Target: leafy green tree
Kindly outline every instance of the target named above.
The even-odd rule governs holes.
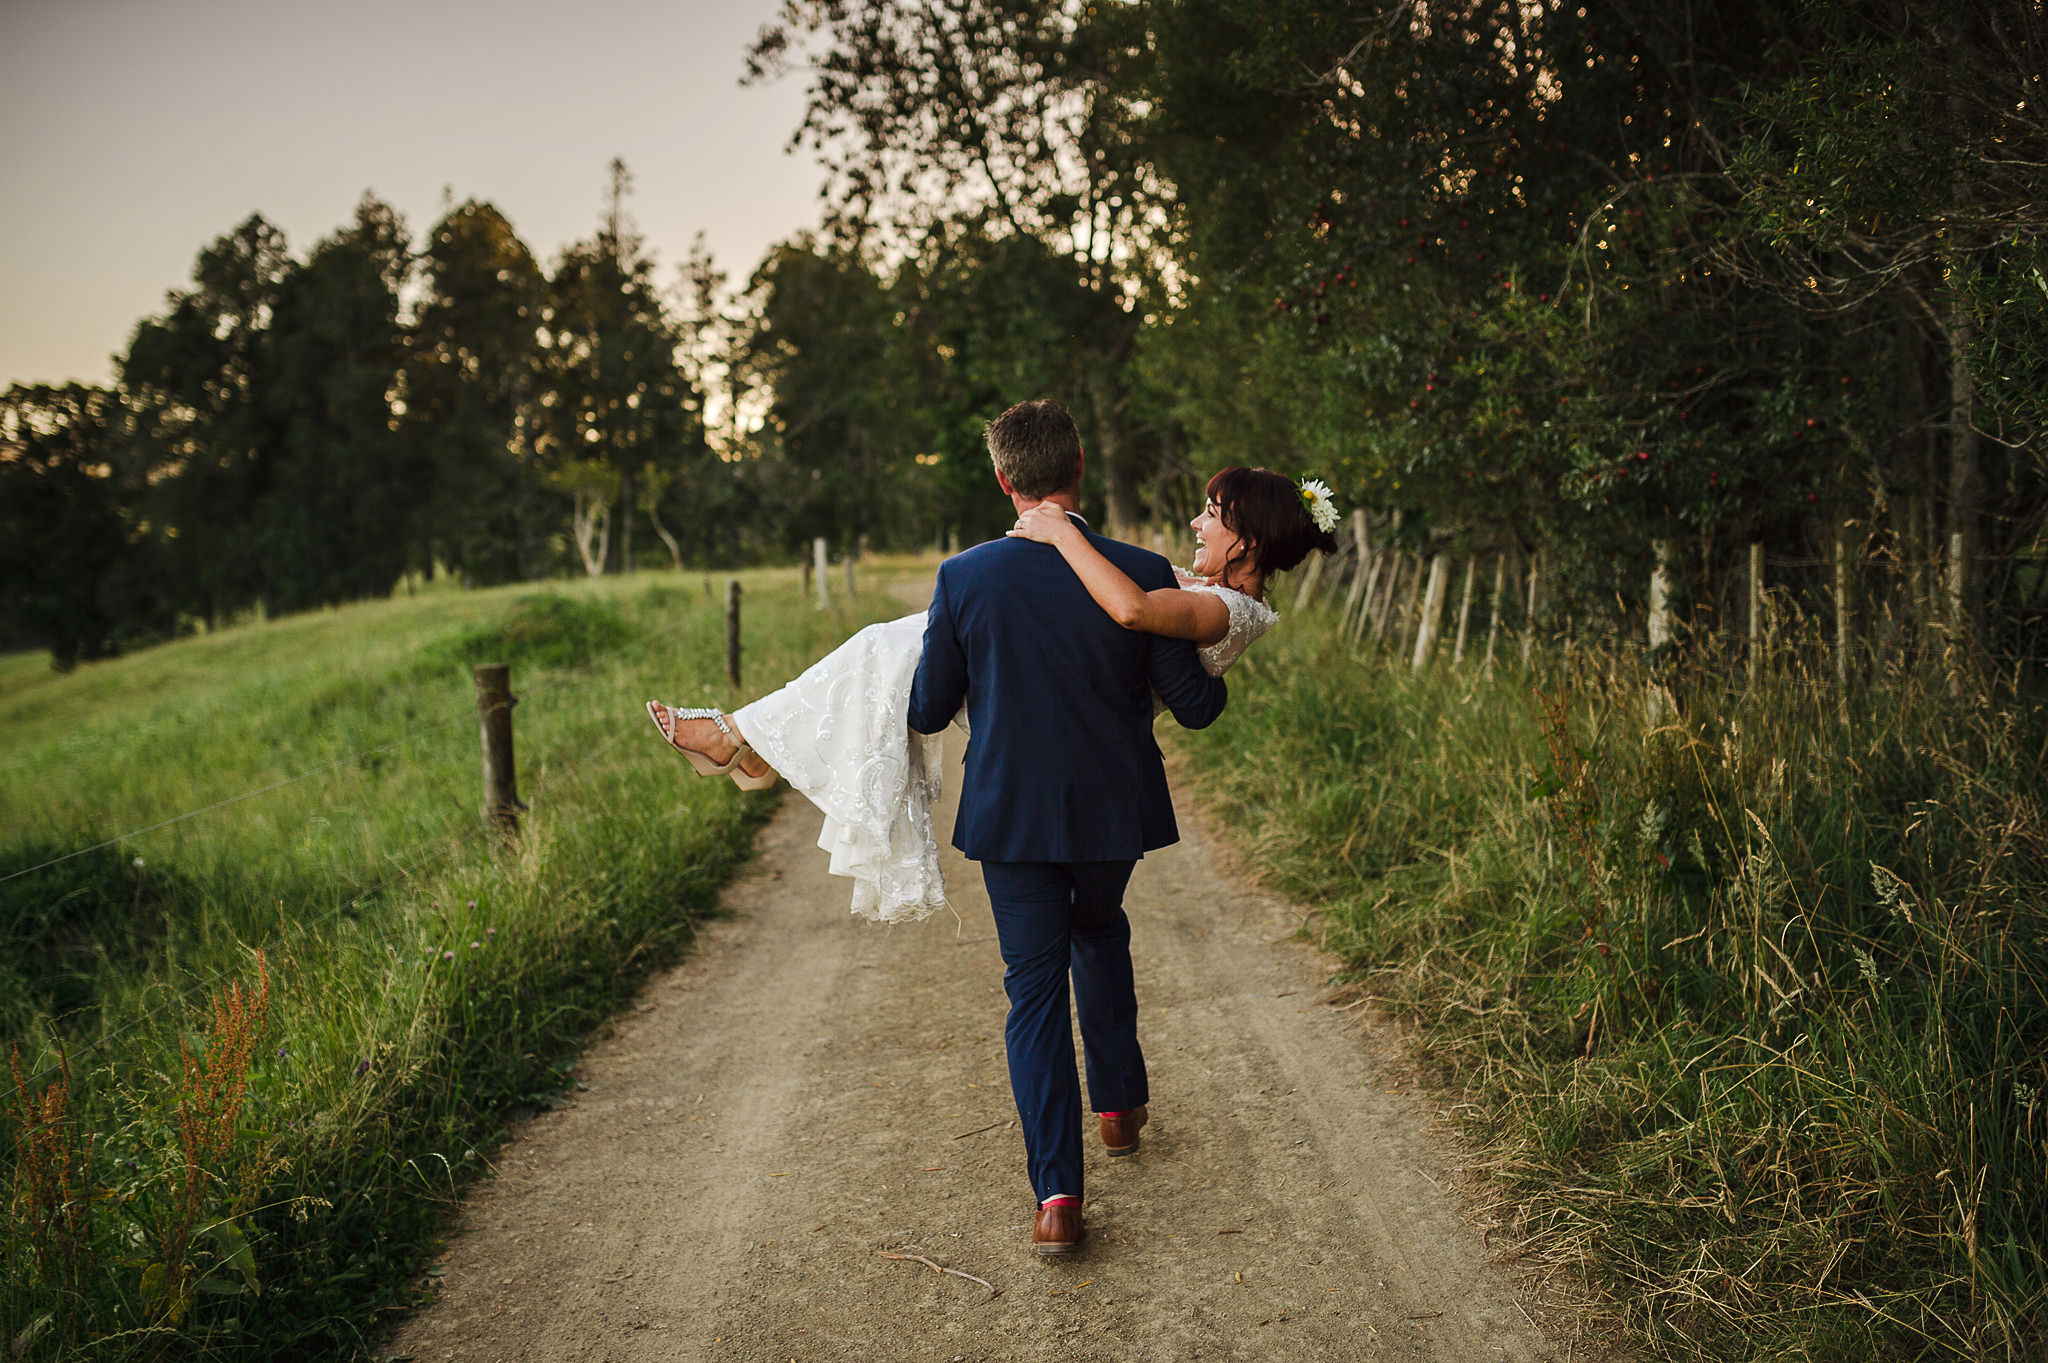
[[[430,231],[418,257],[421,292],[407,336],[402,388],[404,427],[433,482],[420,535],[424,553],[476,583],[490,584],[540,577],[559,564],[560,508],[544,479],[535,446],[541,351],[536,335],[545,302],[546,280],[530,251],[495,205],[471,199],[451,209]]]
[[[1147,5],[1076,6],[1049,0],[856,0],[790,0],[748,53],[749,79],[780,75],[809,38],[822,43],[810,66],[809,106],[800,134],[831,166],[829,228],[856,250],[875,241],[896,253],[914,256],[960,232],[988,240],[1028,239],[1066,267],[1008,300],[1013,315],[1040,308],[1077,325],[1065,340],[1086,355],[1062,388],[1007,393],[1008,400],[1053,395],[1075,409],[1089,435],[1110,524],[1124,528],[1140,521],[1150,467],[1134,431],[1132,356],[1147,313],[1164,306],[1163,247],[1171,229],[1170,191],[1159,179],[1140,136],[1150,54]]]
[[[139,481],[128,450],[128,420],[117,392],[75,384],[61,387],[16,385],[0,397],[0,584],[0,620],[7,632],[47,648],[58,671],[114,653],[123,641],[169,630],[173,620],[157,566],[156,546],[137,510]]]
[[[1963,0],[1929,16],[1871,0],[1806,0],[1789,14],[1770,76],[1745,93],[1727,174],[1741,194],[1743,216],[1724,253],[1730,267],[1834,332],[1869,332],[1867,369],[1886,376],[1894,398],[1859,411],[1855,432],[1904,558],[1917,565],[1945,559],[1946,609],[1983,634],[1987,599],[2023,610],[2026,585],[2014,571],[2014,552],[2033,545],[2048,514],[2048,499],[2024,447],[2040,439],[2048,413],[2048,255],[2040,244],[2048,219],[2038,192],[2048,130],[2040,104],[2048,21],[2036,7]],[[1995,510],[1987,494],[2004,488]]]
[[[411,456],[392,405],[403,353],[398,298],[410,269],[409,237],[392,208],[365,195],[350,226],[323,240],[281,280],[266,341],[269,356],[262,396],[272,453],[256,511],[254,536],[263,570],[262,601],[274,612],[387,594],[415,556],[419,511],[432,487],[426,463]]]
[[[544,382],[536,446],[555,484],[572,498],[575,539],[587,572],[620,571],[632,567],[639,480],[649,463],[675,472],[709,456],[703,433],[701,398],[681,368],[678,354],[683,338],[654,282],[652,262],[623,208],[631,180],[622,161],[613,160],[603,223],[594,238],[568,247],[549,283],[544,319]]]
[[[135,420],[135,451],[151,491],[147,512],[153,533],[164,541],[164,571],[177,609],[212,623],[252,605],[263,596],[263,564],[258,509],[274,472],[276,445],[271,417],[263,403],[270,381],[267,335],[289,262],[283,234],[260,216],[255,215],[199,252],[191,289],[172,292],[164,314],[141,321],[119,366],[122,389]]]
[[[779,493],[785,546],[798,549],[817,536],[851,549],[866,536],[910,519],[905,476],[921,446],[916,396],[897,380],[892,320],[895,308],[884,281],[851,251],[818,246],[806,237],[773,249],[751,281],[759,309],[740,364],[749,381],[766,394],[761,438],[764,480]]]

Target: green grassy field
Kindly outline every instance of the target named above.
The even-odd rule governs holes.
[[[18,1059],[4,1124],[13,1195],[0,1254],[0,1325],[15,1357],[335,1357],[368,1344],[384,1311],[402,1305],[447,1207],[517,1109],[558,1102],[578,1043],[657,965],[677,957],[774,801],[696,778],[659,743],[640,702],[738,703],[723,679],[723,580],[651,574],[476,592],[445,589],[224,630],[56,675],[34,656],[0,659],[0,877],[0,1031]],[[861,624],[903,613],[878,566],[855,601],[822,613],[801,599],[794,572],[745,573],[746,695],[783,681]],[[472,663],[512,663],[520,792],[531,807],[509,846],[482,826]],[[77,850],[199,810],[206,811],[78,856]]]
[[[1711,667],[1656,706],[1636,660],[1585,651],[1529,675],[1363,665],[1316,611],[1288,620],[1240,664],[1225,720],[1181,741],[1202,792],[1258,868],[1317,915],[1313,929],[1347,958],[1356,996],[1405,1019],[1490,1172],[1520,1206],[1527,1261],[1571,1271],[1658,1357],[1714,1359],[2041,1359],[2048,1302],[2048,829],[2042,822],[2048,719],[2031,701],[1978,699],[1935,674],[1874,677],[1843,710],[1826,677],[1786,657],[1753,693],[1719,684],[1736,669]]]

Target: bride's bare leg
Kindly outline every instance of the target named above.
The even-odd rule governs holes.
[[[731,737],[710,719],[675,719],[671,710],[664,706],[661,711],[668,716],[667,730],[673,745],[702,753],[721,765],[729,761],[737,750],[738,741],[744,741],[744,736],[733,716],[726,717],[732,732]],[[772,771],[769,764],[756,753],[750,751],[747,757],[741,762],[739,770],[751,776],[762,776]]]

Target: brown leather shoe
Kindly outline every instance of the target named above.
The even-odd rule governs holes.
[[[1077,1205],[1064,1204],[1040,1207],[1033,1227],[1033,1245],[1038,1254],[1048,1256],[1071,1254],[1077,1251],[1086,1234],[1081,1208]]]
[[[1145,1104],[1120,1115],[1098,1114],[1100,1133],[1110,1157],[1121,1157],[1135,1153],[1139,1144],[1139,1130],[1148,1122],[1148,1109]]]

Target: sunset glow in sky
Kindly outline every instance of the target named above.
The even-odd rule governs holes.
[[[722,268],[742,281],[769,245],[816,221],[819,172],[808,154],[783,151],[803,111],[801,75],[762,88],[739,89],[742,47],[778,7],[774,0],[598,0],[572,6],[505,0],[490,4],[258,4],[248,0],[26,0],[0,10],[0,186],[0,382],[106,381],[136,322],[187,281],[197,250],[256,211],[283,227],[295,256],[348,220],[365,189],[395,205],[417,239],[441,212],[444,192],[495,201],[543,263],[596,227],[611,157],[624,156],[636,182],[629,206],[670,285],[695,233],[703,231]]]

